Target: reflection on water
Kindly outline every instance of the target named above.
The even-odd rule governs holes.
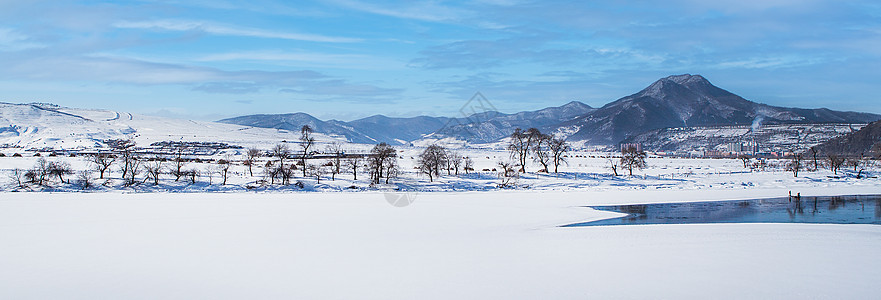
[[[628,213],[624,217],[567,225],[563,227],[579,226],[654,224],[732,223],[822,223],[845,224],[881,224],[881,195],[865,195],[861,196],[803,197],[799,200],[784,197],[768,199],[704,202],[609,206],[591,207],[600,210]]]

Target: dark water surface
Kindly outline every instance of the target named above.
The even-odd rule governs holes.
[[[861,195],[857,196],[843,196],[803,197],[799,200],[786,197],[766,199],[655,204],[590,207],[600,210],[628,213],[623,217],[567,225],[563,227],[586,226],[655,224],[735,223],[816,223],[839,224],[881,224],[881,195]]]

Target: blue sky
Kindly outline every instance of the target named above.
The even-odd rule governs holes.
[[[678,0],[660,1],[540,1],[490,0],[463,2],[429,1],[370,1],[350,0],[304,1],[0,1],[0,102],[50,102],[65,106],[114,109],[139,113],[207,120],[253,113],[306,112],[323,119],[350,120],[375,114],[394,116],[435,115],[452,116],[478,90],[503,112],[533,110],[577,100],[596,107],[636,92],[660,77],[681,73],[702,74],[716,85],[754,101],[783,106],[881,112],[881,4],[871,1],[753,0],[727,1]]]

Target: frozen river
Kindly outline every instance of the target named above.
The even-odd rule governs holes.
[[[591,207],[600,210],[618,212],[628,214],[622,217],[572,224],[567,226],[637,225],[642,224],[686,224],[709,223],[814,223],[837,224],[881,224],[881,195],[850,195],[848,196],[829,196],[790,198],[778,198],[747,200],[646,204],[609,206],[599,206]]]

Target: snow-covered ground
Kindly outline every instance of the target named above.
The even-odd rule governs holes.
[[[82,191],[78,185],[53,179],[49,187],[18,188],[9,176],[14,169],[29,169],[37,160],[30,151],[23,157],[10,157],[24,148],[0,148],[0,205],[0,299],[225,299],[305,299],[594,298],[807,298],[852,299],[877,298],[875,284],[881,276],[881,225],[755,224],[669,225],[562,228],[558,226],[610,217],[617,214],[583,207],[597,205],[784,197],[790,191],[804,195],[881,194],[878,166],[867,165],[862,173],[844,169],[836,175],[824,168],[794,177],[779,159],[764,171],[747,171],[739,160],[648,158],[648,168],[634,171],[634,176],[614,176],[608,165],[614,154],[580,151],[570,153],[569,161],[558,174],[536,173],[540,166],[531,163],[512,189],[500,189],[497,162],[510,157],[498,144],[484,149],[455,149],[474,160],[476,172],[444,175],[432,182],[413,168],[421,147],[399,147],[401,174],[388,185],[370,186],[362,169],[356,181],[348,171],[335,178],[295,177],[304,187],[275,185],[253,188],[263,171],[256,167],[252,177],[242,163],[242,150],[231,149],[206,159],[233,158],[230,181],[222,186],[214,163],[190,162],[185,168],[203,172],[194,185],[165,174],[157,187],[148,182],[124,187],[117,166],[94,188]],[[91,147],[102,138],[132,137],[141,145],[167,140],[225,142],[267,150],[282,139],[295,140],[297,133],[127,115],[101,111],[46,110],[32,107],[3,117],[15,125],[0,133],[7,143],[25,147]],[[49,157],[42,156],[50,162],[67,162],[76,170],[91,168],[83,157]],[[402,208],[389,205],[386,199],[402,196],[415,197],[415,203]],[[16,118],[29,114],[43,118],[27,126]],[[363,151],[371,146],[346,144],[348,150]],[[42,126],[44,121],[70,126]]]
[[[0,203],[0,299],[236,299],[583,299],[588,298],[747,299],[868,299],[877,297],[876,283],[881,276],[881,225],[757,224],[663,225],[561,228],[557,226],[615,216],[615,213],[591,210],[584,205],[734,199],[779,196],[787,191],[780,188],[727,189],[715,187],[696,190],[516,191],[418,193],[413,204],[404,208],[389,206],[382,192],[336,193],[1,193]],[[803,188],[805,194],[865,194],[881,192],[875,185]]]
[[[651,157],[647,159],[648,167],[643,170],[634,170],[634,176],[628,176],[626,170],[618,169],[619,176],[614,176],[609,163],[618,161],[614,153],[586,152],[571,152],[568,165],[560,165],[560,173],[536,173],[542,167],[532,162],[527,167],[527,172],[516,180],[517,190],[682,190],[699,189],[750,190],[758,188],[787,188],[796,193],[805,188],[858,187],[866,186],[881,187],[881,181],[877,178],[881,170],[875,161],[869,161],[857,172],[846,166],[836,174],[821,165],[818,171],[802,171],[797,178],[783,168],[788,160],[768,160],[769,167],[762,171],[749,171],[739,159],[686,159]],[[221,177],[216,171],[216,163],[187,163],[184,169],[195,169],[201,172],[196,184],[189,184],[185,180],[175,181],[171,175],[164,174],[158,187],[148,181],[132,187],[125,187],[119,176],[119,164],[112,166],[109,181],[95,180],[100,185],[86,192],[121,190],[133,192],[199,192],[214,191],[235,192],[258,191],[340,191],[347,192],[369,190],[447,191],[481,191],[498,190],[500,181],[497,161],[510,159],[507,151],[488,149],[456,149],[459,155],[470,157],[474,162],[475,172],[444,175],[432,181],[416,169],[418,155],[423,147],[400,147],[399,160],[401,174],[387,185],[371,187],[365,170],[359,170],[357,181],[348,169],[331,180],[331,173],[324,173],[319,184],[314,176],[303,177],[299,169],[291,183],[302,182],[305,188],[275,185],[251,189],[257,180],[263,179],[261,165],[274,158],[262,158],[253,169],[254,177],[243,164],[241,155],[231,155],[233,163],[227,185],[221,185]],[[20,190],[8,176],[16,168],[27,170],[36,163],[38,157],[12,157],[10,152],[6,157],[0,157],[0,190]],[[48,161],[69,162],[74,170],[90,169],[85,157],[44,157]],[[81,191],[76,183],[62,184],[56,178],[47,189],[33,186],[23,190]],[[365,151],[368,145],[351,145],[359,151]],[[323,164],[327,160],[310,160],[309,164]],[[228,156],[220,154],[207,159],[220,159]],[[808,168],[813,164],[809,160],[802,163]],[[172,163],[165,163],[166,174]],[[68,175],[68,179],[75,179],[75,175]],[[138,180],[146,179],[142,173]]]

